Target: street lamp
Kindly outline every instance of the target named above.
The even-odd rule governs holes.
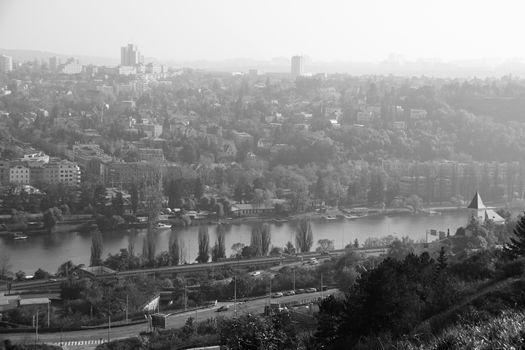
[[[296,287],[296,269],[294,266],[293,271],[293,289],[295,293]]]

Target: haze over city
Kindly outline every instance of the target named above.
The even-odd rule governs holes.
[[[301,54],[309,56],[315,61],[377,62],[385,59],[393,53],[411,60],[419,59],[462,60],[489,58],[513,59],[525,57],[525,46],[515,44],[521,41],[523,4],[515,1],[489,1],[417,1],[413,0],[391,1],[309,1],[243,1],[239,0],[153,1],[146,3],[134,0],[130,1],[28,1],[0,0],[0,47],[4,49],[28,49],[55,52],[61,54],[99,56],[117,58],[119,54],[118,48],[124,43],[133,42],[149,57],[155,57],[161,60],[222,60],[241,57],[262,60]]]
[[[525,54],[522,19],[525,8],[518,1],[332,0],[0,0],[0,350],[152,350],[157,349],[262,350],[358,350],[525,349]]]

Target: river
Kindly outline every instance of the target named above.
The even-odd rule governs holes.
[[[450,229],[451,234],[455,233],[457,228],[466,224],[467,218],[467,211],[456,211],[434,216],[405,215],[387,216],[376,216],[350,220],[329,222],[313,221],[312,226],[314,241],[313,251],[317,246],[317,240],[326,238],[334,241],[335,248],[341,248],[357,239],[361,244],[369,237],[381,237],[391,234],[399,237],[408,236],[417,241],[426,239],[426,232],[431,229],[446,231]],[[39,267],[54,274],[59,265],[64,262],[70,260],[77,264],[88,264],[90,259],[91,235],[74,232],[50,235],[32,236],[24,241],[16,241],[4,236],[0,238],[0,257],[4,254],[8,256],[12,272],[22,270],[27,274],[32,275]],[[198,242],[197,238],[198,226],[193,226],[176,230],[166,229],[159,230],[156,234],[156,252],[167,250],[170,236],[174,232],[178,234],[184,247],[183,257],[187,262],[194,261],[197,255]],[[253,224],[226,225],[226,233],[225,238],[228,257],[232,253],[231,246],[238,242],[249,244]],[[295,244],[295,234],[297,222],[292,221],[281,224],[271,223],[272,246],[284,247],[288,240]],[[125,230],[103,233],[104,258],[109,253],[115,254],[122,248],[126,248],[131,231]],[[137,230],[135,242],[135,252],[141,253],[145,230]],[[210,247],[216,242],[216,225],[209,225]],[[429,235],[428,240],[436,238]]]

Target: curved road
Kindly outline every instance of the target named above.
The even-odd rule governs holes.
[[[59,333],[47,333],[39,334],[38,341],[42,343],[55,344],[59,344],[64,341],[70,344],[73,342],[84,343],[77,345],[68,345],[68,348],[86,347],[90,343],[107,341],[108,337],[108,328],[104,329],[94,329],[74,331]],[[179,328],[183,326],[188,318],[192,317],[198,321],[218,316],[218,315],[229,317],[233,316],[235,311],[232,302],[226,303],[221,302],[209,309],[203,309],[170,316],[167,321],[167,328]],[[148,326],[146,322],[142,324],[112,328],[109,332],[110,340],[133,337],[138,336],[140,332],[148,331]],[[297,302],[313,300],[336,292],[336,289],[331,289],[323,292],[309,293],[283,297],[275,299],[271,299],[271,303],[280,303]],[[271,298],[262,298],[237,304],[237,311],[239,314],[248,312],[257,313],[262,313],[264,310],[264,306],[269,304]],[[9,339],[14,343],[34,343],[35,337],[35,333],[10,333],[6,334],[0,334],[0,339]],[[228,305],[230,310],[220,313],[215,312],[222,305]]]

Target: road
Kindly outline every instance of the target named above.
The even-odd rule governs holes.
[[[39,334],[37,341],[50,344],[67,344],[67,348],[73,348],[78,349],[83,348],[87,349],[92,348],[108,339],[108,328],[102,329],[83,330],[57,333],[49,333]],[[253,300],[237,304],[237,313],[263,313],[265,304],[274,303],[282,303],[297,302],[315,300],[319,298],[337,292],[336,288],[322,292],[309,293],[291,296],[286,296],[279,298],[266,298]],[[235,308],[232,302],[226,303],[222,302],[211,308],[178,314],[169,317],[167,323],[167,328],[179,328],[183,326],[188,318],[192,317],[198,321],[219,316],[232,317],[235,313]],[[145,323],[141,324],[113,328],[109,330],[109,337],[111,340],[116,339],[127,338],[139,335],[139,333],[148,330],[148,325]],[[35,333],[12,333],[8,334],[0,334],[0,339],[9,339],[14,343],[34,343],[35,339]],[[219,313],[215,310],[224,305],[229,306],[229,310],[224,312]]]
[[[331,256],[344,254],[345,250],[333,250],[330,255],[324,255],[317,252],[310,252],[296,255],[296,256],[271,257],[237,260],[232,260],[199,264],[193,264],[173,266],[145,269],[122,271],[116,273],[116,276],[123,277],[128,277],[140,275],[165,274],[201,271],[214,268],[218,268],[227,266],[234,267],[244,267],[256,265],[264,265],[289,264],[311,258],[325,259]],[[16,282],[12,282],[11,291],[12,294],[20,291],[43,290],[49,289],[55,291],[59,288],[61,283],[68,278],[55,278],[57,279]],[[372,248],[368,249],[360,248],[355,251],[370,256],[376,256],[386,253],[386,248]],[[7,290],[6,284],[0,284],[0,291]],[[113,274],[107,277],[114,277]]]

